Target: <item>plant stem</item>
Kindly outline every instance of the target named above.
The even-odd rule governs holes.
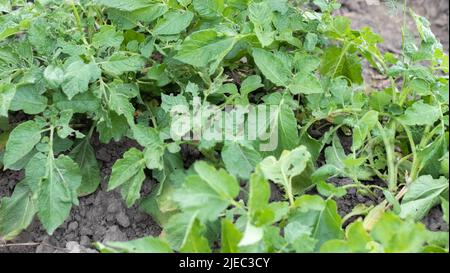
[[[386,134],[386,130],[378,121],[377,127],[378,126],[384,145],[385,145],[387,161],[388,169],[388,186],[390,191],[392,192],[396,191],[397,187],[397,172],[395,164],[395,148],[392,142],[392,138]],[[394,131],[394,138],[395,136],[395,124],[392,120],[388,128],[389,132],[390,132]]]
[[[81,18],[79,14],[76,6],[74,0],[72,0],[71,3],[72,10],[76,20],[78,30],[79,30],[82,35],[82,40],[85,45],[89,47],[90,47],[90,45],[87,41],[85,37],[85,35],[84,31],[82,27],[81,20]]]
[[[408,127],[401,123],[400,123],[404,129],[405,131],[410,144],[411,151],[413,156],[413,161],[412,166],[410,172],[410,177],[411,181],[415,181],[417,177],[420,167],[420,163],[418,160],[417,152],[416,150],[416,146],[411,132]]]

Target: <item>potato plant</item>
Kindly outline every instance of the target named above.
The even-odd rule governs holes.
[[[50,235],[64,222],[79,199],[96,191],[102,179],[108,179],[108,190],[119,190],[127,206],[138,205],[161,225],[163,231],[159,237],[148,237],[128,242],[95,243],[101,252],[427,252],[448,252],[448,232],[431,232],[420,222],[434,206],[442,206],[444,220],[448,223],[448,57],[430,29],[430,23],[405,5],[403,18],[414,21],[416,29],[413,33],[403,26],[401,53],[380,52],[378,45],[384,40],[369,28],[352,29],[349,18],[333,15],[340,3],[333,0],[72,0],[0,0],[0,148],[2,169],[24,172],[24,179],[16,185],[11,196],[2,196],[0,208],[0,240],[12,240],[36,218]],[[130,138],[140,144],[129,150],[114,164],[110,178],[101,177],[91,140],[95,136],[103,143]],[[271,109],[252,132],[255,138],[194,138],[202,126],[221,132],[253,128],[249,113],[232,110],[249,108]],[[338,213],[336,200],[345,196],[350,187],[367,196],[382,195],[383,202],[371,207],[361,204],[343,218]],[[218,109],[225,116],[235,114],[239,116],[226,126],[211,122],[215,115],[203,115],[209,109]],[[364,71],[375,71],[387,84],[376,89],[365,82]],[[150,194],[141,196],[141,189],[148,176],[156,182]],[[198,151],[199,156],[190,164],[181,149]],[[341,186],[331,183],[331,179],[350,179],[352,183]],[[276,140],[273,149],[260,149],[268,139]],[[181,134],[172,134],[173,125],[180,125]],[[12,118],[22,112],[25,117],[15,123]]]

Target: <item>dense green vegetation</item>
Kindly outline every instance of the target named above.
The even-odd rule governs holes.
[[[120,243],[95,244],[100,251],[108,252],[448,252],[448,232],[431,232],[420,222],[432,207],[440,205],[448,224],[448,57],[431,31],[429,22],[405,7],[404,18],[416,22],[416,34],[403,29],[401,54],[381,53],[377,46],[384,40],[369,28],[351,29],[349,18],[332,15],[339,5],[336,1],[238,0],[85,0],[75,1],[39,0],[33,2],[0,0],[0,129],[0,151],[3,170],[24,171],[25,177],[15,188],[12,196],[2,196],[0,208],[0,238],[11,240],[27,227],[36,216],[48,233],[52,234],[67,218],[80,197],[96,192],[101,180],[99,168],[90,141],[97,133],[101,142],[118,141],[126,137],[136,140],[140,147],[130,149],[114,165],[108,184],[108,190],[119,189],[128,207],[138,204],[164,228],[161,236]],[[214,105],[221,109],[231,106],[271,106],[272,111],[256,134],[256,139],[190,140],[173,138],[170,132],[174,123],[188,124],[186,115],[170,113],[174,106],[182,106],[196,114]],[[359,205],[345,218],[338,214],[336,200],[345,196],[351,187],[368,196],[382,193],[384,201],[373,207]],[[387,80],[387,86],[379,91],[365,83],[363,71],[372,69]],[[200,151],[201,158],[186,169],[180,151],[182,147]],[[276,149],[262,152],[260,146],[266,134],[276,136]],[[158,181],[148,196],[141,196],[141,188],[147,175]],[[352,183],[341,186],[330,183],[331,177],[352,179]],[[233,123],[231,130],[249,126],[249,119],[245,117]],[[10,122],[17,112],[24,112],[27,118],[17,124]],[[281,190],[283,198],[270,198],[272,189]],[[194,133],[197,127],[189,125],[184,134]],[[209,117],[202,117],[197,122],[206,126]],[[342,142],[343,136],[352,138],[350,146]]]

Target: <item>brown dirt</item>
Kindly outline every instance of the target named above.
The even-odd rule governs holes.
[[[157,237],[162,229],[146,214],[140,211],[137,205],[127,209],[118,191],[106,192],[107,182],[111,172],[112,166],[116,160],[122,157],[123,153],[132,147],[137,147],[136,143],[130,140],[124,140],[118,143],[102,144],[98,142],[97,138],[93,138],[92,143],[98,160],[101,165],[101,174],[104,179],[97,191],[89,196],[80,198],[80,205],[73,208],[70,216],[63,225],[58,228],[52,236],[47,235],[38,220],[34,221],[29,228],[8,244],[15,244],[32,243],[32,246],[22,246],[0,247],[0,253],[7,252],[96,252],[91,247],[92,243],[98,241],[125,241],[151,235]],[[14,186],[24,176],[19,172],[6,171],[0,174],[0,196],[9,196]],[[142,194],[148,194],[153,183],[149,178],[144,184]]]
[[[372,1],[356,0],[341,0],[342,7],[337,13],[352,19],[354,28],[361,28],[365,26],[371,26],[375,32],[380,34],[385,39],[385,43],[382,45],[382,49],[394,52],[399,52],[401,47],[401,29],[403,22],[402,7],[393,8],[385,3],[393,1],[380,0],[380,5],[368,5]],[[447,53],[449,49],[449,0],[408,0],[408,6],[412,8],[416,13],[427,18],[430,22],[434,33],[441,41]],[[414,27],[412,20],[408,19],[408,28],[414,32]],[[402,3],[404,1],[396,1]]]

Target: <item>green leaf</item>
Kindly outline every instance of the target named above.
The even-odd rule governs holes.
[[[231,204],[232,204],[239,193],[240,189],[239,185],[235,178],[222,169],[218,171],[213,167],[202,161],[195,163],[194,168],[198,175],[192,175],[187,177],[185,182],[180,189],[176,190],[173,196],[173,200],[177,202],[183,210],[196,213],[200,219],[215,220],[219,215],[224,210]],[[208,207],[204,205],[208,203]]]
[[[288,10],[289,9],[288,4],[288,0],[266,0],[271,8],[275,11],[277,11],[281,13],[281,14],[285,14]]]
[[[423,148],[417,148],[417,159],[420,164],[420,175],[431,175],[435,178],[439,178],[441,171],[441,166],[439,166],[443,163],[441,160],[448,151],[448,134],[444,134],[437,138],[430,144]],[[435,163],[441,161],[440,165]]]
[[[214,71],[223,59],[232,49],[237,41],[237,39],[233,37],[228,37],[212,29],[207,29],[192,33],[190,36],[185,39],[180,49],[174,58],[182,62],[198,67],[207,67],[210,63],[213,71]]]
[[[354,125],[353,134],[353,140],[352,149],[355,151],[363,146],[364,142],[367,137],[369,133],[376,125],[378,121],[378,112],[371,110],[370,110]]]
[[[368,180],[372,176],[371,172],[364,168],[363,164],[366,160],[366,158],[354,158],[354,154],[346,155],[344,149],[338,136],[335,134],[333,137],[332,146],[325,148],[325,154],[326,164],[319,168],[313,175],[313,180],[317,182],[317,181],[322,180],[324,181],[332,176],[347,177],[354,179]]]
[[[163,240],[159,238],[151,237],[142,238],[125,242],[107,242],[104,244],[99,243],[95,243],[95,247],[102,253],[173,253],[168,243]]]
[[[64,72],[62,68],[56,65],[48,65],[44,71],[44,78],[47,82],[50,87],[55,89],[59,87],[60,87],[64,80]]]
[[[418,223],[417,224],[411,221],[403,221],[396,215],[389,212],[381,215],[379,220],[375,225],[372,232],[368,234],[361,221],[357,221],[351,224],[347,227],[345,240],[331,240],[323,244],[321,248],[321,252],[336,253],[366,253],[370,252],[399,253],[409,253],[420,252],[428,239],[427,233],[423,225]]]
[[[320,94],[324,92],[322,86],[320,82],[316,77],[316,76],[310,73],[298,73],[294,78],[292,83],[289,87],[289,91],[290,90],[292,94]]]
[[[240,145],[239,143],[233,142],[226,142],[222,150],[222,160],[224,161],[226,169],[233,175],[240,178],[244,179],[248,179],[255,167],[262,159],[260,155],[253,147]]]
[[[160,19],[153,30],[154,35],[173,35],[178,34],[185,30],[191,23],[194,16],[193,12],[187,11],[175,11],[166,13],[162,19]]]
[[[436,38],[431,29],[431,23],[424,17],[420,16],[413,11],[411,9],[411,14],[413,18],[420,36],[422,40],[426,43],[435,44],[440,42],[436,39]]]
[[[63,94],[59,92],[57,93],[55,92],[53,96],[53,101],[56,106],[59,110],[71,110],[75,113],[81,113],[94,112],[98,111],[100,106],[100,102],[98,98],[94,96],[92,92],[90,91],[76,95],[70,100]]]
[[[80,186],[77,191],[79,196],[85,196],[95,192],[99,185],[101,180],[99,167],[94,150],[90,143],[90,139],[86,137],[76,146],[72,150],[69,155],[79,166],[82,174],[82,181]]]
[[[207,18],[219,16],[223,11],[225,6],[224,4],[224,0],[193,0],[193,3],[194,9],[200,16],[205,17],[209,17]]]
[[[137,125],[132,127],[133,135],[133,137],[141,146],[146,147],[156,142],[161,142],[158,132],[155,128],[148,127],[140,124]]]
[[[9,27],[2,27],[0,30],[0,41],[5,39],[18,33],[21,32],[22,28],[21,26],[17,25],[12,25]],[[1,6],[0,7],[1,10]],[[1,2],[0,4],[1,5]]]
[[[69,157],[62,155],[55,159],[54,159],[52,154],[47,161],[46,169],[46,175],[41,182],[38,195],[38,215],[42,224],[50,235],[64,222],[69,215],[71,210],[72,204],[78,205],[77,190],[81,183],[82,175],[78,165]]]
[[[122,81],[118,80],[114,80],[113,82],[108,85],[110,91],[112,90],[121,95],[125,97],[130,99],[138,96],[139,94],[139,89],[137,84],[135,83],[123,83]]]
[[[165,112],[170,113],[173,109],[174,107],[178,106],[182,106],[188,109],[189,105],[185,97],[181,94],[179,94],[175,96],[171,95],[161,94],[161,98],[162,104],[161,102],[161,107]]]
[[[165,231],[167,234],[167,238],[170,244],[173,249],[178,250],[182,252],[199,253],[210,253],[209,243],[203,235],[204,229],[202,225],[196,217],[196,214],[182,213],[183,214],[178,214],[171,217],[166,227],[165,226]]]
[[[431,95],[430,87],[428,82],[424,80],[418,78],[410,81],[409,82],[407,86],[409,86],[406,88],[410,89],[416,94],[420,96],[426,96]]]
[[[145,63],[145,59],[141,56],[137,55],[133,55],[129,56],[123,52],[115,52],[102,66],[103,70],[115,76],[118,76],[124,73],[129,72],[135,72],[140,71],[144,67]]]
[[[305,73],[312,72],[316,70],[320,65],[320,60],[318,57],[304,53],[300,53],[295,55],[294,64],[298,72],[299,71]]]
[[[5,197],[1,199],[0,208],[0,238],[6,241],[11,240],[30,225],[37,211],[35,201],[32,197],[32,193],[25,182],[21,182],[17,184],[11,197]]]
[[[415,125],[433,125],[440,117],[439,107],[434,106],[432,105],[426,104],[422,101],[420,101],[415,103],[405,111],[405,114],[400,117],[399,116],[399,120],[406,125],[412,126]]]
[[[218,193],[224,197],[231,198],[235,198],[239,194],[240,188],[235,178],[228,174],[222,169],[218,171],[213,167],[203,161],[195,163],[194,168],[198,175],[212,188]]]
[[[155,128],[146,127],[141,125],[133,126],[133,136],[138,142],[141,146],[146,147],[144,151],[144,159],[146,163],[147,168],[157,170],[163,170],[164,168],[163,156],[165,151],[165,145],[162,139],[160,138],[159,133]]]
[[[248,77],[241,83],[240,93],[243,95],[247,95],[252,92],[264,86],[261,82],[261,77],[257,75],[253,75]]]
[[[319,249],[324,242],[334,239],[342,239],[344,236],[341,226],[342,219],[337,212],[336,202],[330,199],[326,201],[319,196],[303,195],[296,200],[295,203],[297,209],[290,218],[288,222],[298,222],[305,226],[310,227],[312,231],[312,237],[318,241],[315,249]]]
[[[333,18],[332,19],[332,24],[331,31],[339,37],[344,37],[350,34],[351,30],[351,22],[349,18],[342,16],[337,16]]]
[[[94,4],[95,3],[99,5],[103,5],[107,7],[112,8],[118,9],[124,11],[132,11],[136,10],[150,6],[154,4],[154,0],[129,0],[125,1],[121,0],[94,0]]]
[[[129,127],[127,120],[124,116],[120,116],[114,112],[110,111],[104,117],[105,119],[97,124],[97,130],[99,133],[100,142],[104,143],[108,143],[112,139],[119,141],[126,133]]]
[[[292,150],[298,146],[298,136],[297,121],[294,112],[283,98],[276,108],[271,108],[271,112],[267,115],[268,119],[264,123],[258,124],[258,135],[261,141],[260,148],[264,155],[271,155],[280,156],[284,150]]]
[[[23,84],[25,85],[20,85],[16,87],[16,92],[14,98],[11,103],[10,110],[14,111],[18,111],[23,110],[27,114],[31,115],[35,115],[41,113],[47,108],[47,104],[48,100],[46,97],[39,94],[38,90],[36,90],[32,84]]]
[[[12,1],[6,0],[0,0],[0,12],[4,12],[7,13],[11,12],[11,4],[10,2]]]
[[[284,229],[284,235],[289,248],[290,248],[297,253],[309,253],[313,252],[317,243],[317,240],[311,237],[312,230],[311,227],[306,226],[299,222],[295,221],[296,222],[289,222]]]
[[[260,168],[256,172],[251,175],[249,183],[249,193],[248,206],[249,214],[255,214],[258,210],[263,209],[267,206],[270,198],[270,185],[261,173]]]
[[[371,233],[373,239],[381,244],[383,252],[390,253],[408,253],[419,252],[426,242],[428,236],[424,225],[420,223],[415,223],[411,220],[407,221],[402,221],[399,216],[392,213],[385,213],[374,227]]]
[[[171,216],[179,212],[177,203],[173,200],[172,196],[175,189],[180,187],[180,186],[185,180],[184,166],[180,156],[177,154],[165,153],[164,160],[164,170],[159,172],[154,170],[152,175],[160,182],[156,187],[150,194],[150,195],[143,200],[140,205],[144,209],[146,213],[150,214],[161,226],[165,226]]]
[[[269,205],[270,193],[270,186],[268,182],[264,177],[259,169],[251,175],[249,183],[248,211],[249,218],[252,225],[259,227],[272,222],[275,218],[275,213]]]
[[[74,136],[78,138],[80,138],[84,137],[84,135],[78,131],[75,130],[71,128],[70,123],[73,117],[73,113],[72,110],[68,109],[69,110],[64,110],[59,113],[59,117],[58,118],[55,122],[54,124],[56,128],[57,132],[57,135],[62,139],[66,139],[70,136]]]
[[[261,82],[262,81],[260,76],[256,75],[253,75],[248,77],[241,83],[240,92],[240,97],[235,100],[235,104],[238,105],[249,105],[249,100],[248,95],[252,92],[264,86]]]
[[[290,70],[283,61],[280,60],[278,56],[266,50],[254,48],[252,54],[255,62],[258,67],[266,78],[278,86],[286,87],[290,84],[292,75]]]
[[[449,201],[444,198],[441,197],[441,205],[443,213],[443,218],[446,223],[449,224]]]
[[[370,250],[368,245],[372,240],[371,236],[366,231],[363,226],[362,221],[355,221],[347,227],[345,236],[345,240],[331,240],[324,243],[320,248],[320,252],[329,253],[366,253]]]
[[[400,203],[399,202],[389,190],[385,189],[386,190],[383,190],[384,197],[385,197],[387,202],[391,205],[392,205],[394,213],[399,214],[401,211]]]
[[[140,23],[146,23],[148,24],[152,22],[156,19],[165,14],[168,10],[168,6],[163,3],[152,3],[152,4],[142,8],[137,9],[133,11],[126,11],[112,8],[107,10],[108,17],[118,28],[123,29],[131,29],[135,27]]]
[[[196,218],[196,214],[184,213],[176,214],[170,218],[164,230],[167,235],[167,239],[172,249],[178,251],[186,241],[187,233],[188,233],[193,222]]]
[[[264,229],[260,227],[257,227],[253,226],[249,221],[247,224],[242,238],[238,245],[240,247],[244,247],[251,246],[256,244],[262,240],[264,236]]]
[[[145,162],[144,158],[143,153],[135,148],[132,148],[124,154],[123,158],[119,160],[113,165],[112,172],[108,185],[108,191],[112,190],[121,186],[122,188],[122,196],[125,200],[129,208],[140,198],[140,190],[143,182],[145,178],[144,167],[145,169]]]
[[[14,97],[16,92],[16,87],[12,84],[8,84],[0,83],[0,118],[1,116],[6,117],[8,117],[8,111],[10,107],[10,105]]]
[[[144,171],[142,170],[132,177],[124,184],[122,185],[121,190],[121,194],[128,208],[132,207],[141,196],[140,194],[142,186],[146,176],[145,175]]]
[[[64,78],[61,86],[63,91],[70,100],[76,95],[80,93],[86,92],[88,89],[89,82],[97,80],[100,76],[101,72],[97,65],[93,63],[86,64],[82,61],[76,61],[69,64],[65,70],[64,74]]]
[[[242,238],[242,234],[235,226],[231,221],[227,219],[223,219],[221,223],[221,253],[238,253],[238,245],[240,241]]]
[[[267,246],[265,251],[272,253],[278,251],[282,252],[280,251],[287,245],[286,240],[282,237],[280,228],[275,226],[269,226],[264,229],[264,236],[263,241],[266,246]]]
[[[259,165],[265,177],[273,182],[282,186],[285,192],[289,198],[293,198],[293,194],[292,183],[293,178],[301,174],[306,168],[311,157],[305,146],[301,146],[291,151],[283,151],[278,161],[274,156],[266,157]]]
[[[195,219],[191,225],[189,232],[188,231],[186,239],[180,250],[180,252],[185,253],[211,253],[211,249],[210,249],[208,240],[203,236],[204,229],[199,220]]]
[[[50,55],[56,47],[56,42],[50,34],[51,33],[50,29],[50,25],[48,21],[42,17],[33,21],[28,31],[28,35],[27,37],[29,41],[39,54],[46,55]]]
[[[157,85],[161,87],[168,85],[172,81],[169,74],[166,69],[168,65],[162,64],[154,64],[148,71],[146,77],[149,79],[156,81]]]
[[[4,157],[3,162],[5,169],[9,168],[20,160],[32,151],[36,144],[40,143],[41,137],[41,126],[33,121],[27,121],[17,126],[11,133],[7,142]]]
[[[178,3],[184,7],[186,7],[191,4],[192,0],[177,0]]]
[[[316,185],[317,191],[322,195],[327,197],[332,196],[336,196],[334,197],[340,198],[346,195],[347,191],[343,188],[341,187],[337,187],[330,183],[328,183],[323,180],[317,180],[318,181],[314,181]],[[312,178],[316,179],[316,177]]]
[[[47,171],[47,163],[48,157],[40,152],[35,152],[31,158],[25,168],[25,173],[26,177],[25,177],[24,181],[34,194],[39,194],[39,192],[41,181],[46,175]]]
[[[441,164],[439,172],[442,176],[443,175],[448,178],[449,176],[449,167],[450,163],[449,156],[449,151],[446,151],[442,157],[439,160]]]
[[[369,103],[370,107],[375,110],[379,112],[383,112],[388,105],[392,102],[392,97],[388,92],[384,92],[380,91],[381,92],[374,92],[370,94]]]
[[[275,37],[275,33],[272,25],[273,13],[269,5],[265,2],[255,3],[254,2],[249,5],[249,17],[254,26],[254,30],[258,39],[263,47],[269,46],[273,42]]]
[[[97,48],[101,49],[102,48],[109,48],[107,47],[119,48],[122,43],[124,39],[122,33],[118,32],[114,26],[107,25],[103,25],[98,32],[93,35],[92,41],[92,45]]]
[[[346,49],[335,47],[331,47],[327,49],[323,55],[322,59],[322,63],[320,71],[323,75],[328,75],[333,78],[341,76],[345,76],[353,82],[360,85],[363,81],[361,64],[358,56],[354,54],[349,54]]]
[[[435,179],[431,176],[427,175],[428,176],[421,176],[410,185],[401,203],[401,211],[400,216],[403,218],[412,217],[416,220],[420,220],[425,217],[431,208],[437,204],[440,200],[440,195],[444,192],[449,189],[449,184],[447,179],[443,177],[439,179]]]
[[[137,86],[133,84],[124,84],[120,82],[114,82],[109,85],[108,91],[110,95],[109,106],[110,110],[114,111],[119,115],[123,115],[127,120],[130,125],[134,125],[134,116],[135,108],[129,100],[137,96],[138,92]]]
[[[306,34],[304,44],[303,46],[306,51],[310,52],[314,50],[318,42],[319,37],[314,33],[307,33],[307,36]]]

